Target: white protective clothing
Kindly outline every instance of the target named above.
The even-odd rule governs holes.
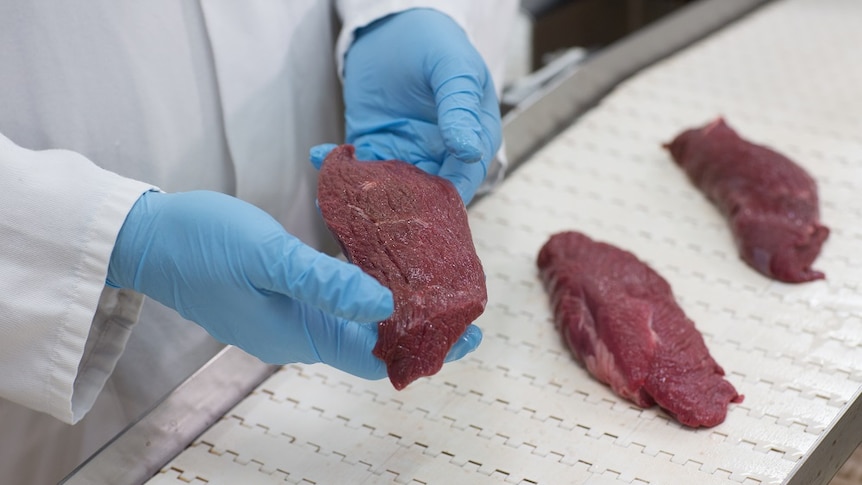
[[[344,139],[338,64],[350,44],[353,30],[388,14],[415,7],[438,8],[462,25],[485,58],[500,89],[507,47],[506,33],[515,16],[517,0],[349,0],[231,1],[34,0],[29,2],[0,2],[0,198],[0,399],[0,420],[3,424],[0,475],[12,483],[49,483],[57,481],[211,357],[221,346],[197,326],[133,291],[105,288],[104,282],[113,243],[129,209],[141,193],[154,187],[169,191],[204,189],[229,192],[268,211],[291,233],[318,249],[335,249],[314,209],[315,172],[308,162],[308,149],[316,144]]]

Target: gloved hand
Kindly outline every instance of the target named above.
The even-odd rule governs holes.
[[[412,9],[385,18],[357,31],[355,40],[347,52],[344,70],[344,98],[346,110],[346,142],[355,145],[357,158],[361,160],[400,159],[414,164],[427,172],[447,178],[454,184],[465,203],[470,201],[486,175],[490,163],[501,145],[502,132],[499,108],[492,79],[483,59],[459,26],[446,15],[432,9]],[[312,149],[312,160],[318,167],[331,146]]]
[[[229,196],[207,191],[170,194],[148,191],[135,203],[119,233],[109,264],[107,284],[136,290],[178,311],[180,315],[199,324],[221,342],[234,345],[269,363],[322,362],[360,377],[375,379],[386,377],[385,364],[371,354],[377,339],[377,322],[388,317],[394,309],[391,292],[355,266],[313,250],[285,231],[280,224],[259,208]],[[476,328],[463,336],[449,354],[449,360],[460,358],[478,345],[481,335]]]

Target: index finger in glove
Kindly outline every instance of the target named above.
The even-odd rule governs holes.
[[[483,336],[479,327],[471,324],[467,328],[452,347],[445,358],[445,362],[451,362],[462,358],[477,348],[481,342]]]
[[[337,319],[335,320],[325,320],[319,325],[309,328],[309,334],[318,356],[318,360],[330,366],[359,377],[371,380],[381,379],[387,376],[385,363],[371,353],[378,340],[378,325],[368,323],[359,323],[351,321]]]
[[[260,287],[267,290],[282,293],[317,307],[333,315],[358,322],[378,322],[390,316],[394,307],[391,291],[358,267],[317,251],[295,239],[289,241],[270,253],[270,261],[263,262],[266,268],[266,277]]]
[[[447,155],[436,174],[450,181],[455,187],[465,205],[469,204],[476,192],[487,175],[487,166],[483,163],[466,163],[451,155]]]
[[[309,160],[316,169],[319,170],[328,154],[338,146],[335,144],[328,143],[324,144],[317,145],[311,148],[309,152]]]
[[[488,164],[501,143],[502,131],[498,104],[492,81],[483,63],[479,70],[469,62],[459,59],[452,59],[438,63],[431,75],[431,86],[434,91],[437,108],[439,129],[445,145],[451,154],[463,162],[471,163],[478,162]]]

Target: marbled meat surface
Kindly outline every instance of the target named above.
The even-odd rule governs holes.
[[[744,399],[724,377],[724,371],[712,358],[700,333],[676,302],[670,286],[661,276],[631,253],[605,243],[597,242],[578,232],[570,231],[553,235],[540,250],[537,261],[540,275],[551,298],[555,325],[574,356],[595,378],[608,385],[619,395],[644,408],[657,404],[681,423],[691,427],[712,427],[724,421],[729,403]]]
[[[671,143],[666,145],[675,161],[685,172],[694,185],[714,203],[728,221],[740,256],[749,265],[766,276],[783,282],[798,283],[824,278],[824,274],[811,268],[829,234],[829,229],[820,223],[817,187],[815,181],[805,170],[785,156],[767,147],[752,143],[740,137],[721,117],[706,126],[681,132]]]
[[[483,313],[487,300],[484,271],[475,250],[464,204],[453,185],[447,180],[427,173],[404,161],[357,161],[351,145],[341,145],[329,154],[321,167],[318,186],[318,203],[324,220],[341,245],[348,259],[393,291],[394,315],[379,324],[379,339],[373,353],[386,363],[390,382],[399,390],[420,377],[433,375],[440,370],[448,352],[470,323]]]

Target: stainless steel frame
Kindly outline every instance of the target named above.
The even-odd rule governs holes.
[[[769,2],[769,0],[703,0],[690,4],[597,52],[584,62],[561,72],[507,113],[503,120],[507,155],[512,167],[516,167],[578,117],[594,106],[614,87],[643,68],[685,47]],[[534,76],[543,76],[537,72]]]
[[[183,450],[199,435],[275,371],[279,367],[265,364],[235,347],[228,346],[179,386],[140,420],[120,434],[65,479],[62,483],[87,485],[98,484],[137,484],[145,482],[162,468],[166,463]]]

